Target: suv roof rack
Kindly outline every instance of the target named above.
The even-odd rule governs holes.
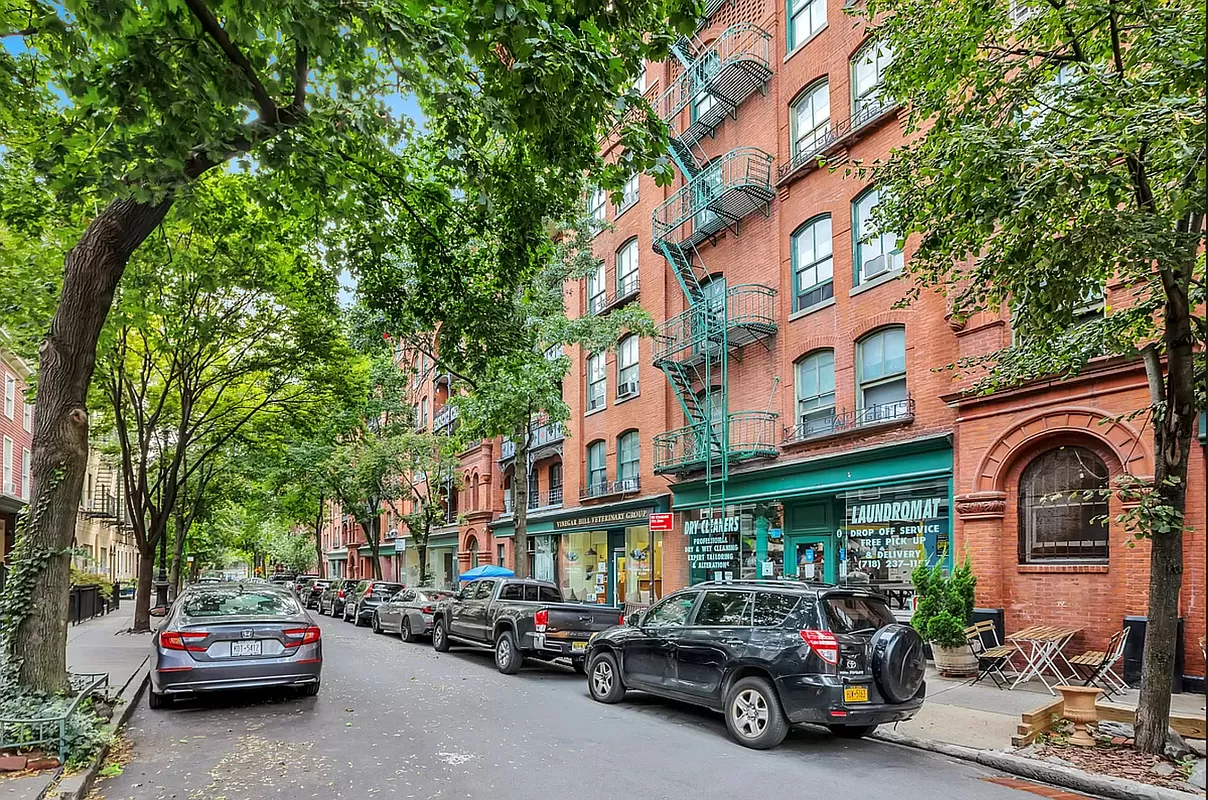
[[[807,581],[778,578],[761,578],[741,579],[734,579],[710,580],[693,584],[693,586],[738,585],[798,586],[806,586],[814,588],[821,587],[830,587],[835,585],[814,581]]]

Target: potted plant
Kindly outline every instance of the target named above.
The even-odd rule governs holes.
[[[931,568],[921,563],[912,573],[912,579],[918,598],[911,624],[925,641],[930,643],[937,669],[944,675],[963,675],[976,674],[978,666],[977,656],[970,647],[964,632],[974,607],[974,589],[976,582],[967,555],[965,561],[946,575],[940,562]]]

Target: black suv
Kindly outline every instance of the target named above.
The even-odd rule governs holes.
[[[723,712],[729,732],[738,743],[756,749],[774,748],[785,738],[791,723],[822,724],[841,737],[858,738],[868,734],[880,724],[910,719],[923,704],[925,663],[923,642],[912,628],[896,623],[884,598],[871,590],[782,581],[704,582],[674,593],[622,625],[594,636],[587,649],[589,691],[596,701],[618,703],[630,688],[700,705]]]
[[[337,579],[332,581],[322,593],[319,599],[318,614],[323,615],[329,614],[334,617],[342,615],[347,594],[357,585],[358,579]]]

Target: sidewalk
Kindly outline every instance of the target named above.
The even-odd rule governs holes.
[[[77,673],[109,673],[109,697],[117,697],[141,671],[150,653],[150,634],[130,635],[125,633],[132,625],[133,601],[114,612],[68,628],[67,659],[69,671]],[[0,777],[0,800],[35,800],[55,782],[59,770],[47,770],[33,775],[10,778]],[[114,714],[122,713],[120,708]]]
[[[989,678],[971,687],[968,680],[942,677],[930,666],[927,675],[927,699],[916,718],[892,727],[895,732],[921,738],[980,749],[1008,749],[1022,714],[1042,706],[1056,699],[1038,682],[1025,683],[1012,690],[998,689]],[[1205,695],[1184,693],[1172,695],[1171,711],[1176,713],[1203,714]],[[1136,689],[1111,698],[1113,703],[1135,708],[1139,693]]]

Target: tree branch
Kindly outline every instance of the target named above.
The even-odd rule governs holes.
[[[203,31],[217,44],[229,61],[241,71],[248,82],[264,122],[271,125],[279,122],[279,110],[248,59],[232,41],[215,16],[205,4],[205,0],[184,0],[185,4],[197,19]]]

